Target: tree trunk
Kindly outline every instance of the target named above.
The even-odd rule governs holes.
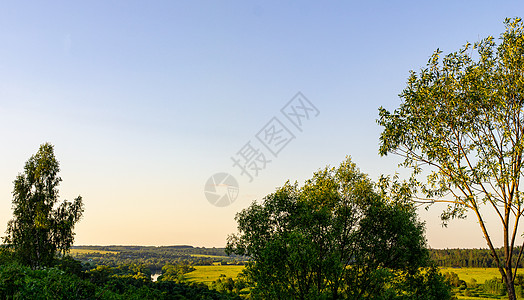
[[[504,281],[505,281],[507,293],[508,293],[508,299],[511,300],[517,300],[515,292],[514,283],[512,276],[510,275],[511,276],[506,276]],[[509,277],[511,278],[508,278]]]
[[[504,263],[502,263],[493,245],[482,218],[477,208],[474,212],[476,213],[481,229],[488,244],[492,256],[495,260],[502,278],[505,285],[509,300],[516,300],[511,260],[511,256],[513,249],[509,249],[508,234],[507,227],[504,227],[504,249],[505,257]]]
[[[516,297],[514,283],[513,277],[511,264],[508,264],[506,260],[506,262],[505,271],[502,277],[504,282],[506,286],[507,294],[509,300],[514,300],[518,299]]]
[[[505,284],[508,298],[506,299],[513,300],[517,300],[516,296],[513,277],[511,270],[511,266],[506,265],[504,268],[500,267],[499,266],[499,270],[502,276],[503,282]]]

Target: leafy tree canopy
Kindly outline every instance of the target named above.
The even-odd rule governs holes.
[[[515,299],[513,283],[517,270],[512,264],[516,237],[521,234],[518,228],[524,209],[520,181],[522,174],[524,142],[524,27],[521,18],[505,19],[506,30],[501,35],[499,44],[490,36],[472,45],[468,43],[458,51],[442,57],[439,49],[431,56],[426,67],[417,73],[412,71],[405,89],[400,95],[403,101],[398,109],[392,112],[380,107],[378,123],[384,127],[380,140],[380,154],[394,153],[404,157],[403,166],[413,169],[412,185],[419,187],[418,192],[419,200],[426,203],[442,202],[450,204],[441,216],[444,221],[457,217],[464,217],[467,210],[472,211],[478,222],[507,287],[509,299]],[[502,256],[497,252],[485,224],[485,212],[484,208],[495,214],[500,222],[500,233],[504,242],[504,250]],[[419,180],[422,171],[429,175],[425,180]]]
[[[62,179],[58,176],[59,170],[59,163],[55,157],[53,147],[49,142],[41,145],[37,153],[26,162],[23,173],[18,175],[14,181],[13,200],[13,212],[14,218],[8,222],[7,236],[3,238],[5,243],[13,250],[16,258],[23,264],[34,268],[51,265],[55,256],[59,252],[66,253],[74,242],[73,228],[82,216],[84,209],[82,198],[79,196],[71,202],[67,201],[59,203],[58,186]]]
[[[268,299],[298,299],[347,298],[358,299],[364,297],[378,299],[386,295],[390,298],[402,295],[403,299],[416,299],[423,295],[425,299],[449,299],[449,291],[435,270],[420,274],[420,268],[429,266],[428,253],[425,242],[423,224],[417,220],[414,208],[407,198],[408,194],[402,194],[400,188],[395,195],[386,192],[388,180],[382,180],[382,190],[360,171],[348,158],[337,168],[326,168],[319,171],[301,187],[288,182],[273,193],[266,196],[260,204],[256,202],[236,215],[238,233],[228,237],[227,251],[251,257],[251,262],[247,265],[245,275],[254,285],[251,296]],[[432,284],[435,288],[425,288],[424,280],[442,284]]]

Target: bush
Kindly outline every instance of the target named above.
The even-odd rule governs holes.
[[[487,292],[488,293],[490,293],[502,296],[506,295],[506,288],[502,280],[494,277],[493,279],[488,280],[487,279],[483,285],[483,290]]]
[[[0,295],[2,299],[89,299],[95,292],[96,286],[89,282],[82,279],[75,275],[67,273],[57,268],[50,268],[35,270],[16,264],[9,264],[0,267]]]

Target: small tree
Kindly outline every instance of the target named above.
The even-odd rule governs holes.
[[[55,157],[53,147],[49,142],[41,145],[37,153],[26,162],[23,174],[19,174],[14,181],[13,200],[13,212],[14,218],[8,222],[7,236],[2,239],[14,252],[15,257],[23,264],[34,268],[51,265],[57,253],[65,254],[70,248],[74,240],[73,227],[80,219],[84,210],[82,199],[79,195],[73,202],[65,201],[58,205],[58,186],[61,180],[58,176],[59,164]]]
[[[395,153],[405,158],[403,165],[414,170],[411,183],[419,187],[418,200],[429,204],[437,202],[449,203],[448,210],[443,212],[442,217],[444,221],[457,217],[464,217],[467,209],[474,214],[506,286],[509,299],[515,299],[514,280],[517,273],[518,262],[524,250],[522,246],[513,270],[512,263],[516,239],[519,234],[519,225],[524,209],[520,180],[523,174],[524,148],[524,29],[522,19],[505,19],[506,29],[500,38],[501,42],[497,47],[492,36],[486,38],[472,46],[468,43],[459,51],[440,58],[441,51],[437,50],[431,57],[426,68],[417,73],[412,72],[407,87],[399,96],[404,100],[400,107],[392,113],[380,107],[378,123],[384,127],[380,140],[380,155]],[[496,251],[485,223],[485,208],[498,215],[503,241],[503,255]],[[418,175],[424,169],[429,174],[426,180],[419,180]]]

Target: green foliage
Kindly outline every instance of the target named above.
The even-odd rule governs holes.
[[[176,265],[168,264],[163,267],[162,268],[162,275],[158,277],[157,281],[166,281],[183,282],[184,280],[184,274],[188,273],[195,270],[193,266],[185,264],[178,264]]]
[[[501,34],[499,46],[491,36],[472,45],[468,43],[458,51],[441,57],[441,51],[437,49],[428,62],[427,66],[418,73],[411,72],[406,88],[399,96],[404,100],[396,111],[390,112],[380,107],[378,123],[385,128],[380,137],[380,155],[395,153],[405,158],[402,165],[413,170],[412,184],[418,188],[420,200],[426,203],[441,202],[448,203],[448,209],[441,214],[444,224],[452,218],[464,218],[467,210],[472,211],[476,217],[496,263],[507,286],[509,299],[516,299],[513,290],[512,257],[520,219],[524,211],[520,181],[524,159],[523,95],[524,91],[524,24],[520,18],[505,20],[506,30]],[[499,255],[492,244],[491,237],[485,225],[482,208],[492,209],[499,218],[504,244],[504,255]],[[425,171],[427,177],[424,181],[417,178]]]
[[[466,285],[466,283],[464,280],[460,280],[458,275],[456,273],[452,272],[446,272],[445,271],[444,276],[450,285],[454,287],[459,287],[463,285]]]
[[[496,260],[493,258],[491,249],[430,249],[430,257],[438,266],[445,267],[481,268],[498,268]],[[521,248],[516,246],[513,250],[512,261],[512,265],[518,266],[520,268],[524,267],[524,261],[518,261],[518,254]],[[494,249],[499,255],[503,255],[503,248]]]
[[[58,259],[55,262],[55,267],[69,274],[73,274],[80,277],[85,277],[85,275],[82,264],[80,261],[76,260],[70,256],[65,256]]]
[[[0,299],[90,299],[95,292],[96,288],[93,284],[56,268],[51,268],[36,270],[32,270],[28,267],[14,264],[0,266]]]
[[[301,187],[296,184],[287,183],[265,198],[261,204],[254,203],[236,215],[239,233],[228,237],[227,252],[250,256],[252,260],[248,263],[244,272],[245,278],[254,286],[250,293],[254,298],[279,299],[367,298],[394,297],[401,295],[415,299],[418,292],[410,282],[420,283],[441,281],[442,285],[432,284],[434,288],[444,288],[444,295],[447,287],[438,273],[428,271],[426,279],[419,268],[429,266],[429,257],[425,244],[423,224],[417,221],[414,208],[406,199],[410,194],[400,193],[386,197],[386,190],[379,190],[349,159],[336,168],[327,168],[319,171]],[[381,187],[390,187],[386,183]]]
[[[243,276],[240,276],[235,279],[224,275],[212,282],[211,286],[209,287],[220,292],[233,293],[238,295],[249,294],[250,292],[250,286]]]
[[[483,284],[483,288],[486,292],[502,296],[506,295],[506,287],[502,280],[497,278],[492,278],[494,279],[488,280]]]
[[[0,299],[113,299],[155,299],[225,299],[240,299],[238,296],[216,292],[201,284],[183,284],[167,281],[153,283],[142,271],[141,266],[124,266],[117,268],[101,266],[84,273],[85,280],[74,274],[55,268],[44,268],[36,270],[17,264],[0,265]]]
[[[445,279],[445,277],[440,274],[437,268],[433,267],[429,267],[412,274],[405,272],[398,274],[396,278],[391,282],[391,286],[389,290],[395,292],[394,296],[388,297],[384,297],[381,299],[410,299],[414,300],[419,299],[433,300],[446,299],[451,299],[451,291],[448,284]],[[373,296],[370,298],[378,298]]]
[[[14,250],[15,257],[23,264],[34,268],[52,265],[54,259],[57,252],[66,253],[72,245],[74,238],[73,227],[83,214],[83,204],[80,195],[72,202],[65,201],[58,205],[58,186],[61,180],[59,176],[59,164],[55,157],[52,144],[47,143],[40,146],[39,151],[26,162],[23,174],[19,174],[14,181],[13,200],[13,212],[14,218],[8,222],[7,235],[4,240],[10,249]]]
[[[466,299],[473,299],[477,298],[482,299],[507,299],[507,291],[506,286],[502,280],[494,276],[498,274],[498,270],[494,268],[490,269],[470,268],[455,268],[451,271],[441,270],[442,274],[453,287],[452,294],[462,299],[462,297],[470,297]],[[518,299],[524,297],[523,291],[524,283],[521,275],[517,275],[515,282],[515,294]],[[479,277],[478,281],[472,276]]]

